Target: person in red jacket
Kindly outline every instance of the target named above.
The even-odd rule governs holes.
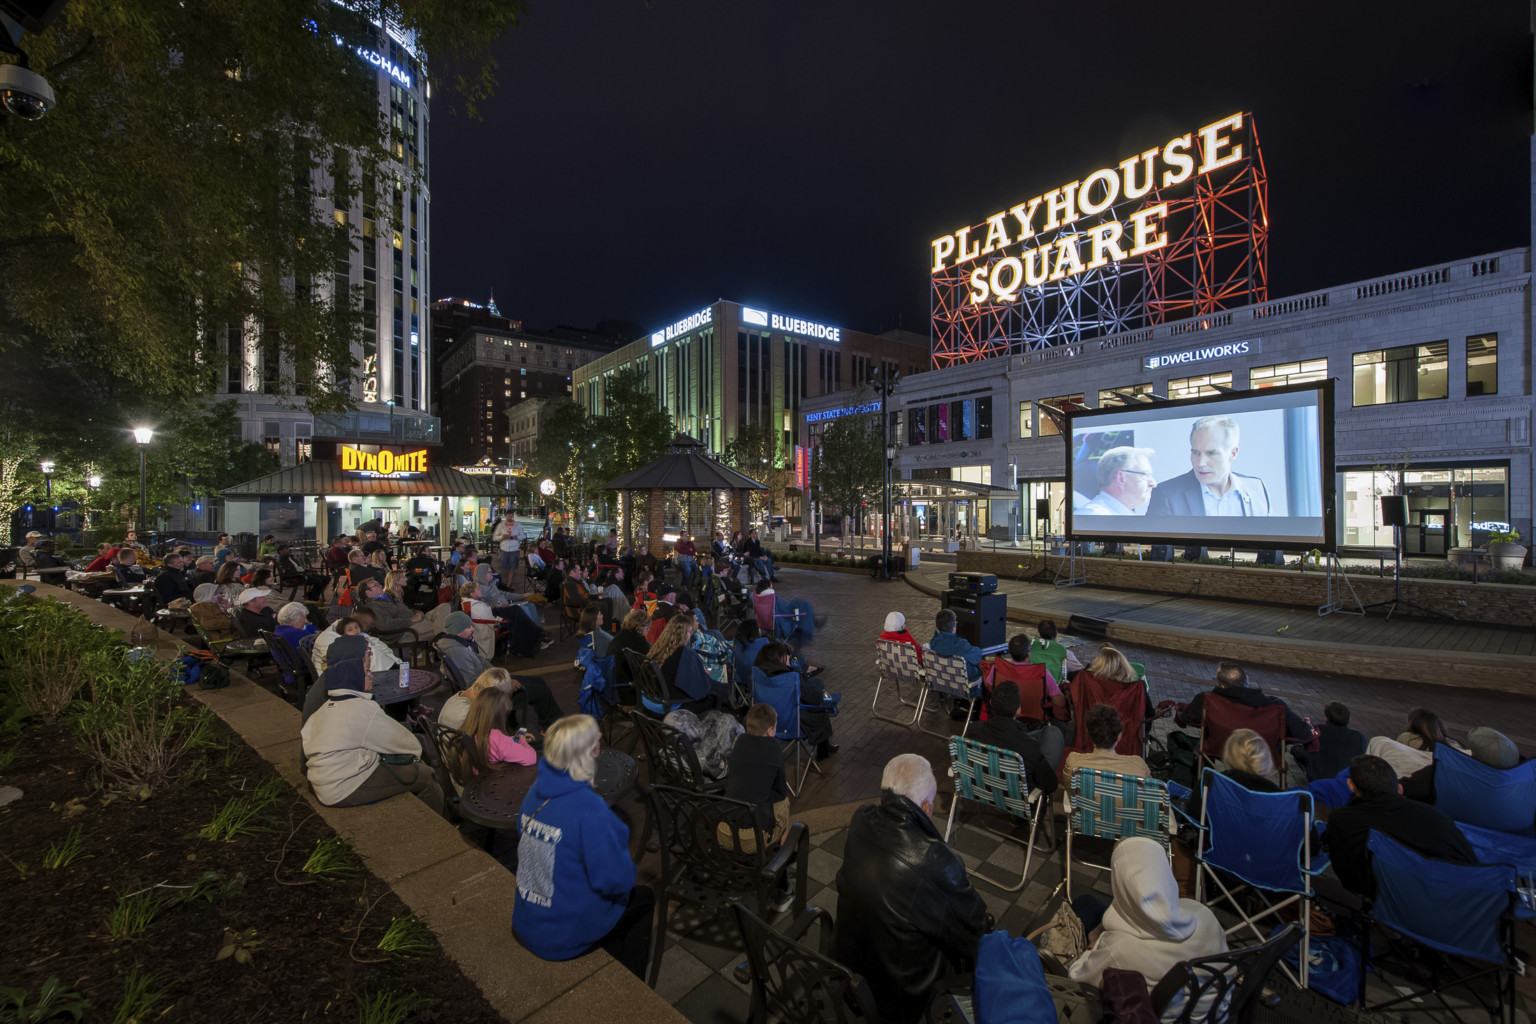
[[[884,641],[891,641],[909,644],[915,649],[919,664],[923,662],[923,653],[922,646],[906,628],[905,618],[902,613],[893,611],[887,615],[885,622],[885,629],[877,639]]]

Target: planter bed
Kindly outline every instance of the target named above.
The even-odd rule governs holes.
[[[372,874],[309,804],[234,732],[168,680],[161,707],[186,709],[197,739],[165,779],[153,785],[103,775],[98,760],[83,747],[78,704],[50,724],[43,713],[23,718],[16,702],[17,654],[10,648],[0,678],[0,785],[22,791],[0,810],[7,927],[0,931],[0,982],[7,1010],[24,998],[23,1019],[53,1019],[29,1016],[52,985],[54,1013],[80,1008],[87,1020],[189,1021],[492,1021],[502,1019],[388,886]],[[249,818],[232,838],[203,834],[232,808],[249,811]],[[410,934],[412,949],[386,953],[378,946],[390,927]],[[394,996],[410,1006],[399,1014],[363,1015],[364,1006]],[[334,872],[305,871],[316,850],[329,851]],[[20,602],[0,602],[0,630],[15,631],[11,614]],[[141,984],[142,1001],[131,1013],[123,1004]]]

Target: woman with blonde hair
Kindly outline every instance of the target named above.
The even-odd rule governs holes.
[[[711,680],[700,655],[688,645],[698,627],[696,618],[690,609],[680,608],[674,613],[650,650],[648,658],[656,667],[668,690],[670,700],[679,702],[678,706],[700,715],[728,702],[727,694]]]
[[[515,681],[507,670],[499,667],[492,667],[481,673],[467,690],[455,694],[446,701],[438,715],[438,721],[442,724],[462,731],[474,697],[483,690],[495,688],[511,697],[514,690]]]
[[[1114,647],[1107,644],[1101,648],[1099,655],[1087,666],[1087,671],[1100,680],[1125,684],[1137,682],[1137,674],[1124,654]]]
[[[629,853],[629,830],[591,787],[601,740],[598,724],[590,715],[572,715],[555,722],[546,733],[544,751],[533,786],[521,806],[518,882],[512,929],[520,942],[538,957],[552,961],[571,960],[601,947],[638,977],[644,978],[651,951],[651,930],[655,896],[650,888],[636,885],[636,869]]]
[[[1257,793],[1281,793],[1280,787],[1268,777],[1276,771],[1273,755],[1264,739],[1252,729],[1236,729],[1229,735],[1224,745],[1221,760],[1226,768],[1221,774],[1248,790]],[[1200,820],[1204,791],[1198,790],[1187,800],[1186,811],[1192,819]]]

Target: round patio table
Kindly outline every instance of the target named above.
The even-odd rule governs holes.
[[[245,657],[269,654],[268,646],[265,640],[260,638],[238,638],[230,641],[219,648],[218,653],[222,655],[238,656]]]
[[[441,673],[435,671],[412,667],[409,671],[409,686],[403,687],[397,685],[376,685],[371,692],[375,703],[383,706],[416,699],[439,684],[442,678]]]

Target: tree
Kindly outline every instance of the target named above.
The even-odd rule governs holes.
[[[767,491],[754,492],[753,498],[764,503],[764,519],[771,510],[774,494],[779,495],[781,511],[784,492],[794,481],[793,467],[787,466],[788,456],[783,447],[782,432],[763,425],[756,425],[738,431],[736,437],[726,444],[722,453],[722,461],[739,472],[766,485]]]
[[[879,415],[847,415],[834,420],[822,434],[817,464],[813,472],[813,485],[821,500],[838,509],[845,516],[844,539],[848,538],[850,526],[848,519],[857,516],[861,505],[871,497],[878,501],[882,493],[885,452]],[[862,548],[862,531],[858,532]]]
[[[541,427],[538,442],[529,460],[529,467],[537,480],[552,479],[559,487],[557,494],[564,504],[568,515],[580,518],[576,510],[584,509],[588,503],[589,481],[593,475],[597,457],[595,438],[597,431],[595,424],[580,405],[567,401],[554,408]]]
[[[352,244],[333,212],[376,203],[377,228],[404,230],[390,197],[395,177],[420,173],[395,157],[405,129],[378,116],[376,70],[353,52],[369,21],[389,20],[416,32],[421,51],[443,59],[445,77],[470,107],[491,88],[488,45],[517,19],[519,0],[395,0],[358,4],[358,13],[316,0],[73,0],[48,30],[23,40],[32,67],[46,73],[59,102],[41,122],[0,117],[0,178],[5,184],[5,216],[0,218],[0,354],[54,359],[109,378],[149,399],[209,390],[223,359],[215,334],[222,324],[247,324],[254,341],[279,350],[293,367],[325,366],[337,382],[352,373],[351,344],[362,336],[360,297],[326,290],[337,258]],[[284,381],[318,412],[349,406],[346,388]]]

